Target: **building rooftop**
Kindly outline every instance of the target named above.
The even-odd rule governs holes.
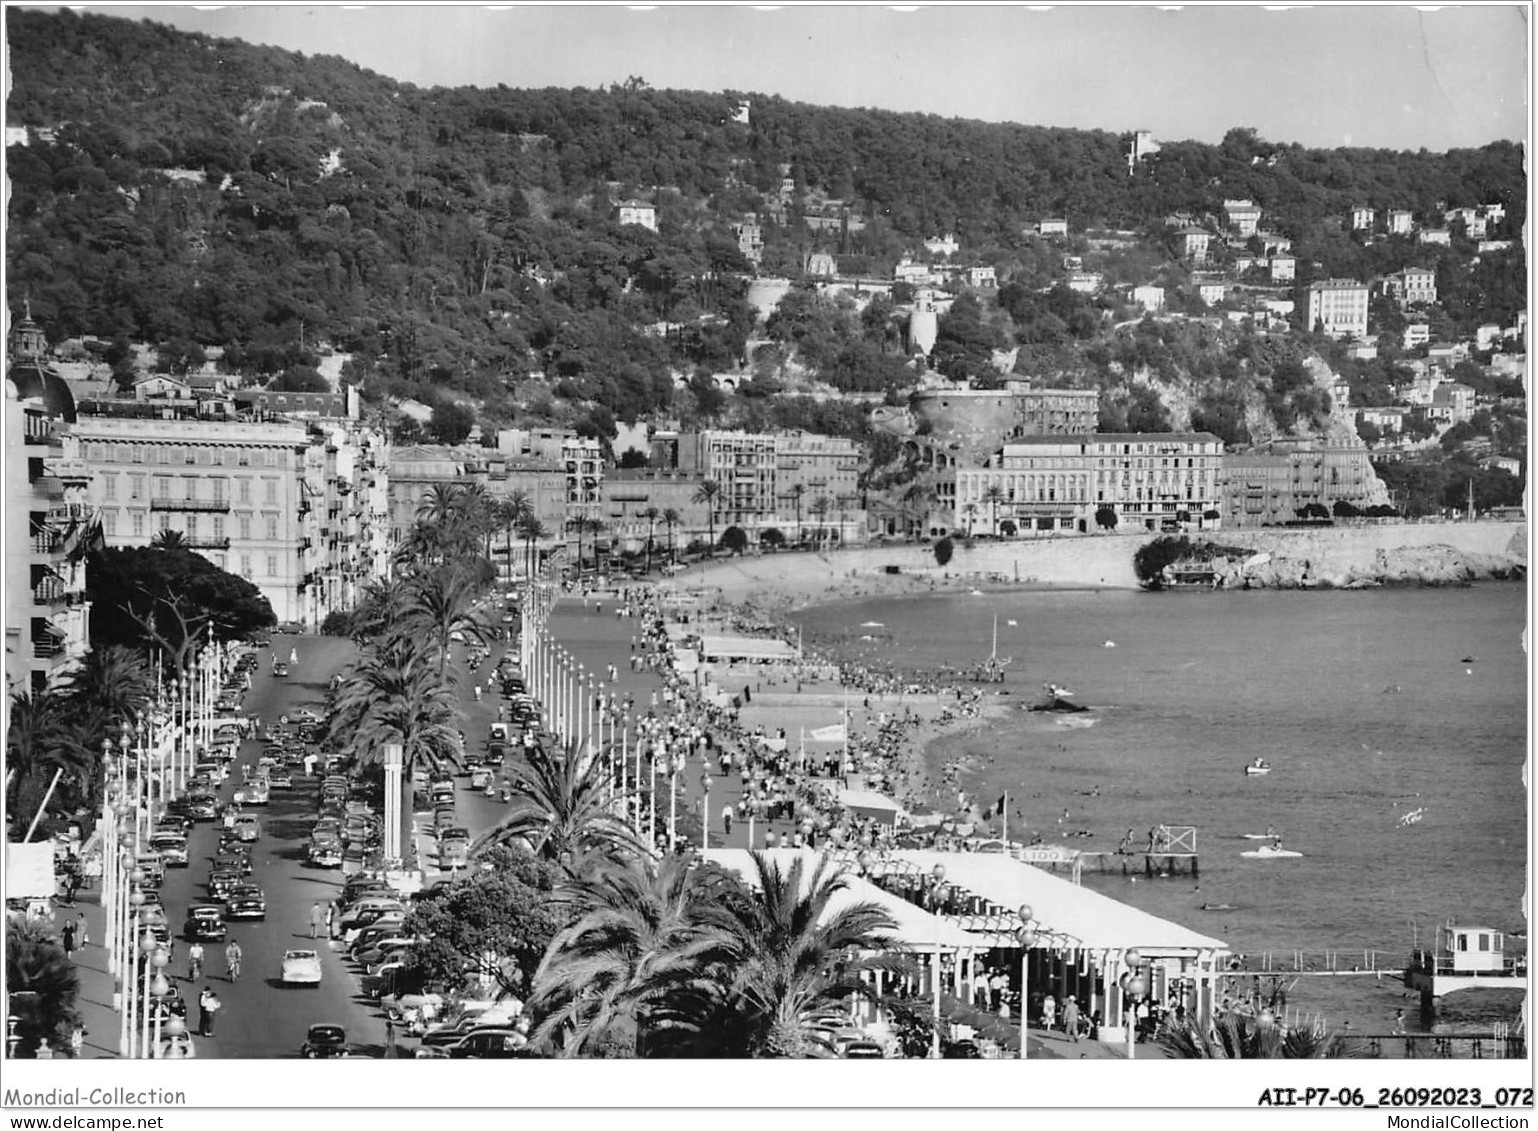
[[[1135,443],[1162,442],[1176,443],[1195,442],[1221,442],[1219,437],[1209,432],[1164,433],[1096,433],[1052,434],[1018,437],[1004,446],[1006,450],[1015,447],[1081,443]]]

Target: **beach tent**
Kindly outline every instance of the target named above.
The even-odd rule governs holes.
[[[906,813],[895,800],[876,791],[855,789],[846,789],[839,792],[838,803],[858,817],[870,818],[887,825],[895,825],[900,817],[906,818]]]
[[[786,642],[777,639],[731,635],[714,635],[708,634],[702,637],[701,656],[708,661],[731,660],[739,659],[755,661],[794,660],[798,654],[795,648]]]

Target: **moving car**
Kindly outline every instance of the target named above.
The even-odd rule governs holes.
[[[287,716],[288,720],[297,724],[312,723],[317,723],[321,721],[321,716],[316,712],[309,708],[300,708]]]
[[[195,822],[205,822],[215,820],[217,816],[218,806],[217,800],[211,793],[203,792],[193,792],[186,800],[186,812]]]
[[[268,779],[264,777],[258,777],[237,788],[234,794],[234,800],[238,805],[263,806],[270,804],[270,784]]]
[[[438,838],[439,867],[462,867],[468,865],[468,851],[470,839],[469,829],[462,827],[451,827],[440,832]]]
[[[301,1057],[309,1059],[345,1057],[350,1053],[345,1030],[341,1025],[325,1023],[310,1025],[300,1053]]]
[[[295,949],[286,951],[282,959],[280,979],[284,985],[308,985],[319,986],[322,979],[322,968],[319,954],[314,950]]]
[[[215,900],[225,901],[229,894],[242,880],[240,873],[232,869],[215,869],[210,875],[207,886],[210,897]]]
[[[470,789],[475,790],[483,790],[489,786],[494,779],[493,771],[484,765],[472,771],[470,778]]]
[[[272,665],[272,673],[274,677],[286,677],[289,673],[288,663],[280,661],[274,661]]]
[[[450,1059],[474,1059],[515,1058],[529,1056],[527,1036],[517,1027],[477,1029],[455,1043],[445,1047],[444,1051]]]
[[[213,858],[213,869],[221,871],[232,871],[241,877],[249,876],[252,871],[252,865],[248,854],[234,850],[233,844],[230,849],[220,851]]]
[[[226,918],[232,921],[238,919],[265,919],[267,907],[265,897],[260,887],[253,884],[243,883],[232,886],[226,899]]]
[[[261,826],[259,820],[254,815],[244,814],[236,818],[234,828],[238,839],[243,842],[253,842],[259,839],[261,835]]]
[[[190,942],[223,942],[227,934],[227,926],[223,919],[221,909],[210,905],[200,905],[189,908],[183,930],[184,937]]]
[[[293,775],[287,768],[275,767],[269,770],[267,780],[271,789],[288,789],[293,787]]]

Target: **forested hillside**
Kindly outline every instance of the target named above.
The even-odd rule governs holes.
[[[1300,273],[1365,273],[1384,253],[1341,235],[1338,222],[1352,203],[1417,210],[1501,202],[1507,213],[1498,235],[1522,231],[1526,197],[1521,148],[1507,143],[1445,154],[1304,149],[1233,130],[1220,146],[1172,141],[1129,178],[1122,135],[810,106],[748,91],[719,94],[651,90],[639,79],[608,90],[417,89],[330,57],[312,57],[97,15],[8,11],[13,85],[6,124],[29,129],[29,144],[8,149],[11,188],[7,273],[12,307],[28,298],[55,338],[85,334],[149,341],[190,362],[203,346],[223,346],[227,365],[303,386],[321,344],[356,356],[348,376],[373,393],[460,389],[502,419],[529,373],[543,373],[555,399],[626,419],[666,407],[675,394],[670,372],[725,369],[739,362],[755,315],[745,300],[747,269],[729,225],[776,193],[787,165],[798,192],[782,224],[766,223],[764,270],[797,274],[807,252],[833,250],[857,267],[883,273],[921,238],[954,230],[969,257],[998,266],[1004,303],[953,320],[939,347],[972,362],[994,347],[1073,345],[1075,300],[1041,295],[1043,248],[1024,228],[1045,215],[1155,236],[1167,212],[1219,210],[1224,197],[1252,197],[1300,254]],[[878,316],[854,321],[802,361],[843,387],[887,388],[900,378],[893,328]],[[1460,252],[1468,304],[1522,305],[1520,258],[1480,280]],[[818,236],[798,222],[800,208],[838,199],[864,228]],[[617,224],[610,203],[638,195],[657,204],[659,231]],[[802,312],[787,311],[776,335],[793,351]],[[641,329],[662,320],[687,328],[660,338]],[[750,123],[733,121],[734,107],[750,98]]]

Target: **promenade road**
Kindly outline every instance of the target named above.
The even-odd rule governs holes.
[[[329,902],[340,893],[341,873],[307,867],[304,854],[317,803],[318,780],[297,775],[292,790],[273,790],[270,806],[246,810],[260,817],[263,832],[252,853],[253,879],[268,899],[266,920],[231,923],[230,937],[238,939],[244,954],[240,981],[232,983],[227,977],[222,944],[205,944],[205,969],[198,984],[187,980],[186,942],[179,933],[188,906],[207,901],[206,883],[219,833],[217,822],[195,825],[189,836],[190,867],[168,870],[162,896],[176,940],[169,972],[189,1002],[188,1024],[196,1030],[196,999],[203,986],[211,986],[223,1002],[212,1038],[194,1038],[198,1059],[297,1057],[309,1024],[322,1021],[342,1024],[361,1053],[378,1055],[384,1050],[384,1023],[360,989],[341,952],[322,940],[310,940],[309,913],[314,900]],[[262,653],[241,713],[258,715],[265,724],[305,706],[321,714],[329,678],[355,654],[352,642],[339,638],[273,635],[271,650]],[[102,948],[103,911],[93,904],[86,908],[93,944],[81,954],[83,1012],[87,1031],[85,1057],[117,1057],[118,1017],[111,1011],[112,989]],[[323,979],[320,988],[283,988],[278,978],[283,952],[289,948],[316,949],[322,957]],[[241,765],[255,766],[262,742],[245,740],[219,793],[221,801],[229,800],[242,778]],[[274,655],[285,659],[296,649],[300,659],[286,679],[273,678],[269,661]]]

